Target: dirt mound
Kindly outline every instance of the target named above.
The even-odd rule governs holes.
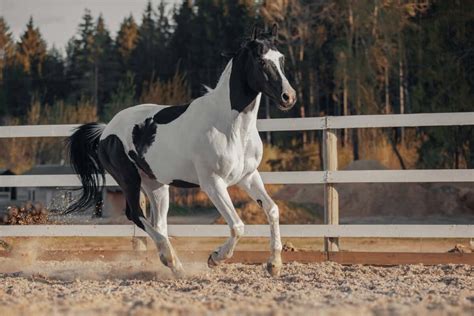
[[[474,184],[470,183],[371,183],[356,183],[354,184],[340,184],[336,186],[339,193],[341,218],[375,216],[408,217],[422,217],[428,215],[443,215],[450,216],[474,214]],[[274,198],[303,204],[308,203],[317,205],[322,208],[324,204],[324,185],[285,185],[280,191],[274,194]],[[356,161],[347,166],[346,170],[381,170],[386,169],[380,162],[367,160],[369,161]]]
[[[299,205],[296,203],[278,200],[274,202],[278,205],[280,214],[280,224],[319,224],[323,222],[322,209],[316,206],[311,208]],[[258,204],[254,202],[248,202],[237,208],[237,212],[242,220],[246,224],[268,224],[266,216],[262,208],[260,208]],[[226,224],[225,220],[221,217],[215,222],[218,224]]]
[[[9,206],[4,212],[0,211],[0,224],[9,225],[21,225],[42,224],[46,224],[48,221],[48,215],[49,211],[40,203],[39,203],[28,202],[20,206]]]

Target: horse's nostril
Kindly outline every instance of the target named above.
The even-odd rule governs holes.
[[[282,93],[282,94],[281,96],[283,101],[287,102],[290,98],[290,96],[286,93]]]

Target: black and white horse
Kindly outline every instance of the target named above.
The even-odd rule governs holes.
[[[207,264],[212,267],[231,257],[238,240],[244,233],[244,226],[233,205],[227,190],[228,186],[237,185],[246,191],[265,211],[271,228],[271,256],[266,267],[272,275],[278,275],[281,268],[281,244],[279,226],[279,209],[266,192],[257,168],[262,158],[262,143],[256,127],[258,109],[262,93],[274,100],[282,111],[290,110],[296,102],[296,96],[284,73],[284,57],[274,45],[277,29],[275,24],[270,32],[263,33],[255,29],[251,38],[244,43],[227,65],[214,89],[185,106],[169,106],[146,104],[130,107],[118,113],[107,125],[91,123],[80,126],[68,139],[70,160],[83,185],[83,193],[80,199],[71,207],[70,211],[90,206],[99,198],[105,171],[109,172],[123,190],[127,203],[126,216],[150,235],[159,250],[161,261],[177,275],[182,274],[183,268],[170,243],[167,232],[167,215],[169,203],[169,186],[188,187],[200,187],[208,196],[230,227],[230,238],[212,253]],[[146,219],[139,205],[140,189],[145,192],[151,204],[151,219]]]

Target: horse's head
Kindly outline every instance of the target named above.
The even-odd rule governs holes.
[[[277,25],[274,24],[271,31],[267,33],[263,33],[255,26],[251,39],[244,44],[249,56],[246,60],[245,70],[247,75],[247,80],[249,87],[256,91],[261,92],[265,94],[278,104],[279,109],[287,111],[292,108],[296,101],[296,94],[285,75],[284,70],[284,55],[278,51],[275,44],[277,33]]]

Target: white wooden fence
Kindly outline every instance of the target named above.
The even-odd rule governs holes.
[[[259,131],[290,131],[323,130],[324,136],[324,171],[280,172],[262,172],[265,184],[325,184],[325,225],[282,225],[282,237],[325,237],[327,251],[338,251],[338,237],[381,237],[420,238],[474,238],[474,224],[466,225],[339,225],[338,193],[334,184],[341,183],[366,183],[397,182],[401,183],[418,182],[474,182],[474,169],[450,170],[375,170],[337,171],[337,144],[335,129],[359,128],[441,126],[474,125],[474,112],[457,113],[410,114],[400,115],[366,115],[335,117],[277,119],[260,119],[257,124]],[[34,226],[0,226],[0,236],[146,236],[143,232],[132,225],[38,225]],[[62,186],[81,186],[76,175],[19,175],[17,176],[0,176],[0,187]],[[33,137],[68,137],[77,125],[42,125],[38,126],[0,126],[0,138]],[[209,237],[228,236],[228,230],[225,225],[170,225],[170,235],[179,236]],[[246,236],[269,236],[269,228],[264,225],[246,225]],[[110,176],[106,176],[106,185],[117,185]],[[2,147],[1,151],[9,149]]]

